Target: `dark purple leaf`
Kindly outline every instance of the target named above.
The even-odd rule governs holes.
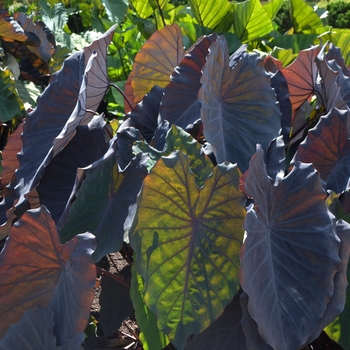
[[[200,38],[190,49],[176,68],[170,77],[171,81],[165,89],[164,94],[159,112],[161,120],[168,120],[170,124],[176,124],[184,129],[200,117],[200,103],[198,99],[198,92],[201,86],[200,79],[202,75],[202,68],[206,62],[206,57],[208,53],[209,46],[218,38],[215,33],[209,36]]]
[[[337,193],[343,192],[347,187],[350,175],[350,141],[348,138],[349,118],[349,114],[348,110],[339,110],[334,108],[326,115],[321,117],[316,127],[310,130],[306,139],[300,144],[292,162],[301,161],[305,163],[313,163],[314,167],[319,171],[322,179],[326,182],[327,188],[332,190]]]
[[[208,142],[213,145],[215,156],[219,164],[227,160],[233,163],[238,163],[238,167],[243,171],[247,170],[249,161],[255,150],[256,142],[262,143],[266,148],[272,139],[278,136],[281,126],[281,115],[276,100],[276,96],[270,84],[270,79],[264,68],[263,62],[256,54],[240,53],[241,57],[233,68],[230,68],[226,42],[224,37],[220,37],[210,47],[210,52],[207,57],[207,62],[203,68],[203,73],[201,81],[202,86],[199,92],[199,99],[202,103],[201,116],[204,126],[204,135]]]
[[[241,253],[241,266],[240,277],[242,288],[249,295],[248,312],[258,325],[258,330],[264,341],[276,349],[294,350],[305,344],[315,330],[326,310],[334,291],[334,274],[339,270],[340,262],[339,255],[340,241],[336,234],[334,217],[330,214],[325,203],[325,192],[322,187],[320,177],[311,164],[296,163],[288,175],[281,180],[276,187],[267,173],[264,161],[264,153],[259,145],[256,153],[252,158],[249,169],[242,178],[245,193],[254,198],[254,205],[249,208],[245,221],[246,238]]]

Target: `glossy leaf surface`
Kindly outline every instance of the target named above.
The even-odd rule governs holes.
[[[134,97],[134,103],[138,102],[151,90],[154,85],[165,87],[170,81],[170,76],[173,72],[174,68],[179,64],[183,57],[184,53],[182,39],[182,35],[178,25],[175,24],[171,26],[167,26],[156,32],[146,42],[136,56],[135,59],[132,72],[130,76],[131,80],[131,85]]]
[[[279,135],[279,131],[281,127],[281,117],[274,92],[270,84],[270,80],[264,68],[262,60],[256,55],[242,52],[242,57],[234,67],[230,68],[226,42],[222,36],[210,46],[210,53],[207,57],[207,62],[203,69],[203,73],[201,81],[202,86],[199,92],[199,99],[202,104],[201,115],[204,126],[204,136],[214,147],[214,153],[219,164],[227,160],[233,163],[238,163],[238,167],[243,171],[247,169],[250,158],[255,152],[255,146],[258,142],[267,147],[271,140]]]
[[[189,160],[182,152],[178,151],[160,159],[145,179],[142,191],[138,200],[137,223],[130,238],[131,245],[136,253],[136,269],[145,281],[144,299],[147,305],[158,316],[158,326],[169,338],[176,347],[183,348],[187,337],[203,330],[221,314],[224,308],[231,300],[237,289],[238,256],[243,235],[242,222],[244,215],[244,199],[238,189],[239,172],[236,167],[230,164],[223,164],[214,168],[212,175],[206,178],[203,189],[198,188],[194,177],[191,173]]]
[[[242,178],[245,193],[254,198],[254,206],[249,208],[245,221],[245,228],[247,235],[241,254],[241,269],[240,276],[242,288],[249,295],[248,312],[258,325],[259,332],[264,340],[274,348],[293,349],[300,347],[308,341],[324,314],[334,290],[333,278],[340,266],[340,259],[338,255],[340,241],[335,232],[335,222],[331,217],[324,202],[325,194],[318,174],[310,164],[296,163],[290,173],[275,186],[272,180],[267,175],[263,152],[260,146],[251,161],[249,169]]]
[[[334,108],[326,115],[321,117],[316,127],[310,130],[306,139],[300,144],[293,160],[296,161],[301,161],[305,163],[313,163],[314,167],[318,170],[322,178],[326,183],[327,189],[330,189],[337,193],[341,193],[347,189],[350,173],[350,141],[348,138],[349,119],[349,114],[347,110],[339,110]]]
[[[11,324],[18,322],[22,317],[25,311],[40,305],[53,311],[54,315],[54,332],[59,346],[76,333],[82,332],[86,325],[90,310],[91,303],[94,296],[93,288],[96,276],[95,266],[92,261],[91,256],[95,243],[91,234],[79,235],[64,245],[60,245],[58,233],[49,213],[44,206],[35,210],[27,211],[18,222],[14,225],[4,248],[0,255],[0,267],[1,273],[0,290],[5,297],[0,304],[0,314],[3,320],[0,326],[0,336],[3,337]],[[15,258],[16,264],[12,264]]]

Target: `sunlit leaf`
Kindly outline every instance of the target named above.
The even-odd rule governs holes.
[[[59,346],[56,345],[56,337],[53,332],[54,320],[54,315],[52,311],[48,309],[44,309],[40,304],[36,307],[26,311],[21,319],[18,323],[11,325],[7,333],[0,341],[0,350],[26,349],[27,350],[75,350],[82,349],[81,344],[84,338],[84,334],[82,332],[74,335],[73,338],[67,340],[63,345]]]
[[[28,36],[26,35],[25,34],[23,29],[18,23],[18,22],[13,19],[5,9],[1,8],[0,13],[0,37],[3,41],[12,42],[16,40],[17,41],[24,42],[28,40]]]
[[[83,332],[87,322],[94,293],[93,288],[96,276],[95,266],[92,261],[91,256],[95,243],[91,234],[83,234],[76,237],[71,241],[62,246],[59,242],[59,237],[54,223],[45,207],[34,210],[27,211],[14,226],[3,250],[0,255],[0,267],[1,275],[0,288],[2,295],[7,296],[0,302],[0,313],[2,320],[0,327],[0,336],[3,337],[11,324],[18,322],[22,317],[25,311],[33,308],[40,304],[54,312],[54,331],[58,346],[62,344],[76,333]],[[16,264],[13,264],[15,258]]]
[[[175,67],[181,62],[184,52],[181,32],[177,24],[173,24],[172,26],[167,26],[156,32],[146,41],[141,50],[136,56],[131,74],[131,85],[134,97],[134,103],[139,102],[145,94],[149,92],[154,85],[165,87],[170,81],[170,76],[173,72]]]
[[[144,299],[147,305],[158,317],[158,328],[167,335],[176,348],[184,348],[186,339],[189,335],[201,332],[219,317],[238,289],[238,257],[242,239],[242,222],[245,212],[244,205],[245,201],[238,189],[239,172],[236,166],[228,163],[219,165],[213,169],[213,173],[206,179],[203,188],[198,188],[190,169],[190,161],[183,152],[173,152],[169,157],[162,157],[152,169],[150,173],[145,179],[138,203],[136,224],[130,238],[131,245],[136,253],[136,269],[145,281]]]
[[[206,1],[196,0],[189,0],[189,4],[197,21],[201,26],[213,29],[217,26],[226,14],[231,8],[231,3],[226,0],[210,0]]]
[[[339,252],[340,242],[335,230],[335,220],[329,213],[325,204],[325,194],[318,174],[311,164],[296,163],[290,173],[276,185],[267,174],[264,162],[264,153],[260,146],[251,161],[249,170],[244,174],[242,181],[245,193],[254,198],[254,205],[249,208],[245,221],[246,238],[241,253],[240,281],[243,289],[249,296],[248,312],[258,325],[259,332],[263,339],[275,349],[295,349],[305,345],[315,331],[328,306],[329,301],[334,292],[334,274],[339,270],[340,264]],[[336,300],[337,308],[341,301]]]
[[[234,33],[238,36],[243,43],[245,43],[264,36],[269,33],[273,30],[272,22],[271,19],[259,0],[252,0],[238,3],[234,3],[233,22]]]
[[[266,148],[272,139],[278,136],[281,125],[281,115],[276,100],[275,94],[270,84],[270,79],[265,70],[263,62],[256,54],[249,54],[243,50],[238,55],[237,64],[230,68],[226,43],[223,37],[219,37],[219,39],[211,45],[201,80],[202,86],[199,92],[199,99],[202,105],[201,116],[204,126],[204,137],[214,146],[214,153],[219,164],[227,160],[233,163],[238,163],[238,167],[243,171],[247,169],[250,158],[255,152],[255,144],[260,141]],[[230,64],[234,64],[233,56]]]
[[[263,5],[264,10],[266,11],[269,16],[271,20],[275,20],[274,19],[282,6],[284,2],[283,0],[270,0]]]
[[[166,4],[167,4],[169,0],[132,0],[131,2],[137,13],[139,17],[145,19],[152,15],[158,7],[158,4],[160,9],[163,9]]]
[[[302,0],[291,0],[290,5],[291,9],[291,13],[294,31],[300,33],[300,32],[305,33],[315,33],[315,29],[320,29],[324,32],[326,31],[320,18],[314,11],[313,9],[309,4]]]
[[[217,34],[213,34],[207,37],[201,37],[187,53],[171,76],[171,82],[166,87],[159,112],[162,120],[167,120],[172,124],[176,124],[185,129],[190,124],[200,118],[200,103],[198,99],[198,92],[201,86],[200,79],[202,75],[202,69],[205,63],[209,47],[217,38]]]
[[[143,299],[142,293],[144,289],[144,283],[142,278],[136,271],[134,265],[132,267],[132,276],[130,290],[130,295],[135,311],[136,320],[141,332],[139,336],[144,350],[150,350],[163,349],[169,342],[168,337],[158,329],[157,324],[157,316],[148,308]]]
[[[307,100],[311,97],[315,90],[315,85],[317,80],[318,70],[315,60],[319,52],[319,47],[313,47],[306,50],[300,51],[296,60],[290,65],[281,70],[286,79],[288,84],[289,93],[289,97],[292,104],[292,109],[293,113]]]
[[[322,179],[326,182],[327,189],[330,189],[337,193],[340,193],[347,189],[350,173],[349,161],[350,153],[350,141],[348,138],[349,118],[349,114],[348,110],[339,110],[334,108],[326,115],[321,117],[318,124],[313,129],[309,130],[307,138],[300,144],[293,160],[294,161],[301,161],[305,163],[312,163],[320,174]]]

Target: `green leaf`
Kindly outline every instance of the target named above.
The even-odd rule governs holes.
[[[330,33],[328,33],[322,37],[324,40],[328,40],[331,42],[341,50],[345,63],[346,67],[350,65],[350,29],[335,29]]]
[[[291,11],[294,30],[295,32],[299,33],[301,32],[305,34],[309,33],[319,33],[316,29],[320,29],[325,32],[326,30],[323,25],[322,21],[319,17],[314,11],[312,7],[302,0],[291,0],[290,5],[291,3]]]
[[[261,4],[259,0],[252,0],[234,4],[233,21],[234,32],[240,39],[244,43],[251,41],[255,39],[260,38],[269,33],[273,30],[272,22],[268,14],[264,8]]]
[[[292,49],[295,54],[299,53],[299,51],[307,49],[311,46],[315,44],[318,44],[319,40],[317,34],[295,34],[293,35],[284,35],[280,36],[275,39],[274,39],[268,44],[272,46],[270,47],[275,47],[275,46],[287,49],[293,48]]]
[[[140,327],[141,332],[139,335],[144,350],[160,350],[164,348],[169,342],[168,337],[158,329],[157,324],[157,317],[147,306],[144,301],[142,293],[144,289],[144,283],[142,277],[137,273],[135,269],[135,265],[132,265],[132,276],[130,288],[130,296],[135,310],[135,314],[138,326]]]
[[[220,22],[226,14],[231,8],[231,3],[226,0],[209,0],[205,1],[199,0],[189,0],[189,3],[193,12],[194,16],[199,24],[205,27],[214,29]]]
[[[108,18],[108,19],[114,23],[119,23],[123,22],[126,14],[128,4],[128,0],[101,0],[102,5],[105,7]]]
[[[2,122],[6,122],[16,117],[17,118],[23,117],[26,115],[23,103],[19,97],[16,88],[15,81],[11,72],[9,69],[2,68],[0,66],[0,106],[1,114],[0,119]]]
[[[238,189],[240,173],[235,165],[225,163],[215,167],[211,175],[206,178],[203,188],[198,188],[190,167],[190,161],[186,155],[180,151],[175,151],[168,157],[162,157],[144,180],[143,188],[139,197],[135,228],[129,240],[136,254],[136,269],[145,281],[144,299],[148,307],[158,316],[158,328],[167,335],[176,348],[183,349],[188,336],[202,331],[221,315],[226,305],[231,301],[238,288],[239,253],[243,236],[242,224],[245,214],[245,199]]]
[[[279,48],[280,47],[276,47],[272,50],[271,55],[277,59],[281,62],[283,67],[284,67],[290,64],[295,60],[296,56],[291,48],[287,49]]]
[[[271,20],[274,20],[278,12],[282,6],[284,2],[284,0],[271,0],[263,5],[263,7],[269,16]]]

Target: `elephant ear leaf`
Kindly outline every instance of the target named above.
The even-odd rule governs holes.
[[[318,123],[313,129],[309,130],[307,138],[300,144],[293,160],[294,161],[301,161],[307,163],[313,163],[314,167],[318,170],[322,178],[326,183],[326,187],[336,193],[341,193],[347,189],[350,170],[350,141],[348,137],[349,114],[348,110],[339,110],[334,108],[326,115],[321,117]]]
[[[255,143],[260,143],[266,148],[272,139],[279,136],[281,125],[281,115],[276,100],[275,91],[271,88],[270,79],[264,68],[263,61],[255,54],[250,54],[244,51],[235,56],[231,57],[230,63],[225,39],[221,35],[210,47],[210,52],[207,57],[207,61],[204,67],[201,81],[202,86],[199,92],[199,99],[202,105],[201,116],[204,126],[204,135],[208,142],[212,144],[218,164],[227,161],[238,163],[238,167],[243,171],[247,169],[250,158],[255,152]]]
[[[319,175],[310,164],[297,162],[289,173],[276,185],[267,174],[264,159],[264,153],[260,146],[250,162],[250,167],[241,180],[246,194],[254,198],[254,205],[249,208],[245,221],[245,228],[247,235],[241,254],[241,268],[240,275],[242,288],[249,296],[247,310],[257,324],[260,335],[274,349],[281,348],[290,350],[302,347],[313,334],[327,308],[334,291],[334,275],[340,267],[339,249],[340,241],[336,234],[334,218],[329,213],[325,203],[325,195]]]
[[[187,337],[202,331],[218,318],[238,290],[238,281],[239,253],[243,236],[242,223],[245,213],[245,199],[238,189],[238,184],[240,173],[235,165],[228,163],[218,165],[206,179],[202,188],[198,187],[191,170],[189,158],[179,150],[158,161],[144,181],[143,187],[138,202],[135,225],[130,238],[131,245],[136,253],[135,267],[145,282],[144,298],[146,305],[158,316],[158,328],[169,336],[170,341],[178,348],[184,348]]]
[[[8,330],[10,325],[19,322],[25,311],[34,308],[39,304],[53,312],[54,316],[54,322],[53,331],[57,340],[57,345],[61,345],[76,334],[84,331],[89,315],[91,304],[94,297],[94,285],[96,277],[96,270],[92,260],[91,255],[96,246],[93,236],[88,233],[79,235],[62,246],[59,241],[59,236],[54,223],[45,207],[41,207],[34,210],[27,211],[20,220],[16,222],[12,228],[3,250],[0,254],[0,272],[2,277],[0,281],[0,292],[4,297],[0,303],[0,315],[2,319],[0,326],[0,337],[4,336]]]

